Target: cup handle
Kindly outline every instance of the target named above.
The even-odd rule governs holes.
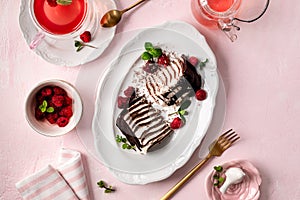
[[[42,32],[38,32],[35,36],[33,40],[31,42],[29,46],[31,50],[32,48],[32,50],[34,49],[40,44],[45,37],[45,34]]]
[[[237,39],[237,36],[235,32],[235,29],[236,27],[238,31],[240,29],[236,26],[232,24],[232,20],[228,19],[229,20],[218,20],[218,25],[219,29],[223,31],[228,38],[233,42]]]

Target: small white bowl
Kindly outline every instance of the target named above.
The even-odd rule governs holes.
[[[37,132],[45,136],[60,136],[65,134],[69,132],[74,129],[80,120],[82,115],[83,107],[82,101],[80,96],[77,90],[71,84],[64,81],[56,79],[47,80],[40,83],[31,90],[26,100],[25,107],[26,118],[30,126]],[[73,116],[69,119],[69,123],[64,127],[60,127],[56,124],[51,124],[46,120],[38,120],[35,118],[36,96],[37,92],[45,86],[57,86],[65,90],[68,96],[73,100],[72,104]]]

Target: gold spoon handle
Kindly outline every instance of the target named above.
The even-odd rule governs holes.
[[[199,163],[191,170],[174,186],[159,200],[167,200],[180,189],[180,187],[184,185],[200,168],[211,158],[211,155],[209,154]]]
[[[121,11],[123,13],[124,13],[133,8],[145,1],[147,0],[141,0],[139,1],[127,8]]]

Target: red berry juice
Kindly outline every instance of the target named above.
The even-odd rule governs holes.
[[[33,4],[34,14],[36,19],[40,25],[44,29],[48,32],[55,34],[61,35],[71,33],[79,28],[84,20],[86,15],[87,9],[87,0],[72,0],[72,3],[69,5],[58,5],[54,6],[49,4],[47,0],[34,0],[34,6]]]
[[[235,1],[233,0],[207,0],[207,2],[211,9],[212,9],[218,12],[223,12],[229,9],[233,3]]]
[[[213,28],[213,27],[217,28],[217,25],[216,21],[219,20],[214,17],[215,16],[210,15],[209,11],[205,10],[208,8],[213,12],[220,13],[225,13],[230,9],[233,7],[237,9],[238,9],[240,2],[239,0],[206,0],[206,4],[205,4],[207,8],[204,8],[203,3],[200,2],[203,0],[192,0],[192,4],[191,6],[192,12],[197,21],[205,26]]]

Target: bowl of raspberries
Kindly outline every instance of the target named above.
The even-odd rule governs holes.
[[[40,83],[35,87],[31,90],[27,98],[25,108],[26,118],[30,126],[37,132],[43,135],[48,136],[59,136],[65,134],[69,132],[76,127],[81,118],[83,108],[81,98],[77,90],[70,84],[62,80],[55,79],[51,80],[47,80]]]

